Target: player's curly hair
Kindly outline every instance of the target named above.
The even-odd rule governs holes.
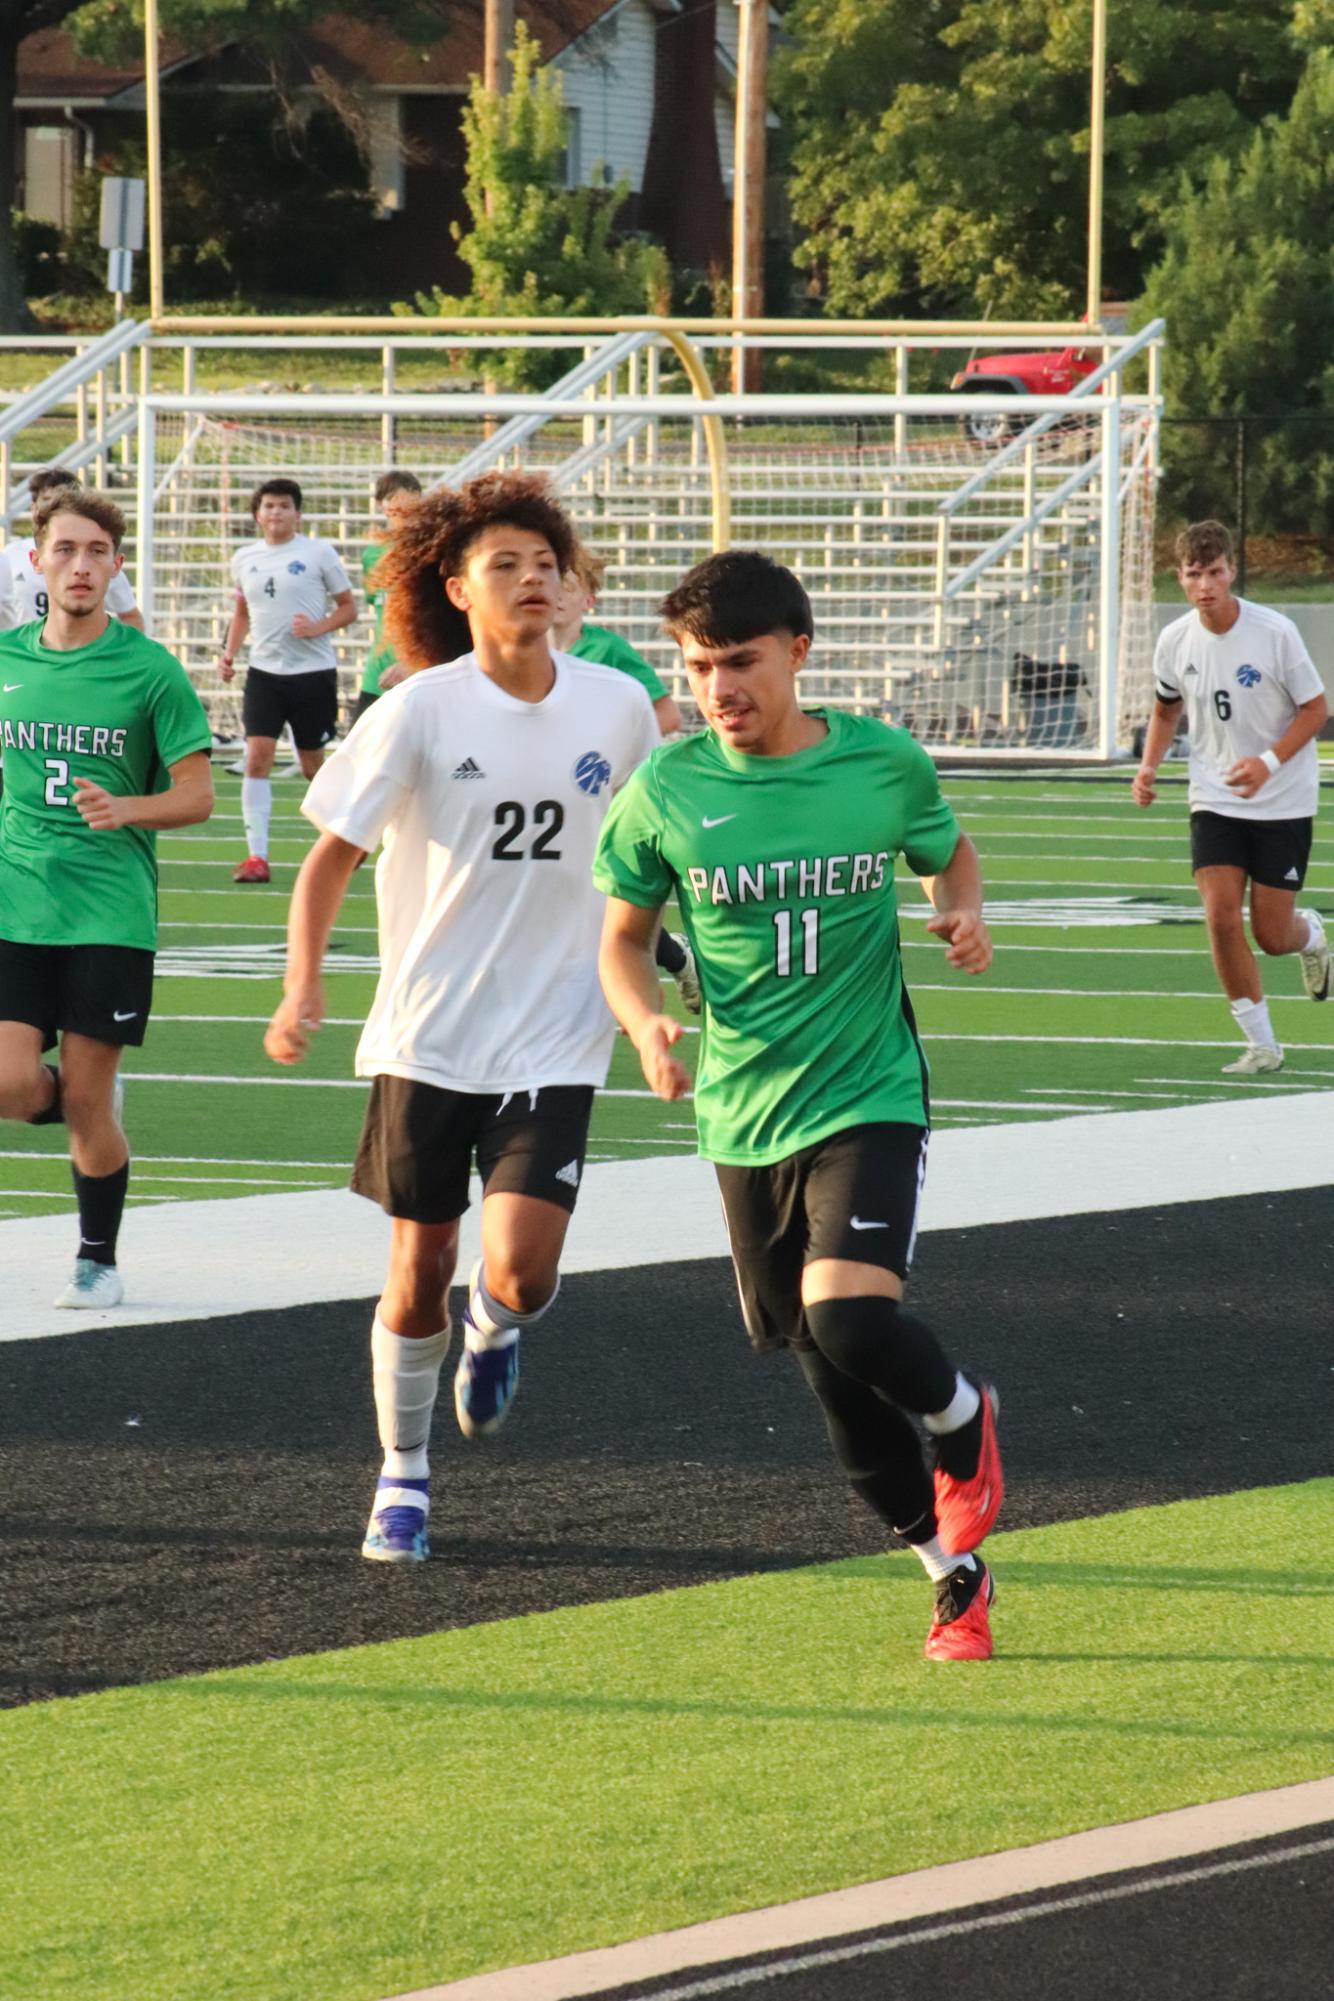
[[[497,472],[484,475],[455,490],[431,490],[398,530],[370,580],[375,589],[386,590],[385,637],[400,662],[411,671],[446,663],[470,651],[473,643],[467,616],[449,602],[443,580],[461,573],[472,545],[487,529],[497,526],[520,528],[543,536],[551,547],[562,575],[570,568],[574,554],[575,532],[544,477],[516,472]]]
[[[1220,558],[1235,562],[1233,538],[1228,528],[1215,518],[1188,525],[1175,540],[1175,556],[1178,570],[1192,565],[1209,566]]]

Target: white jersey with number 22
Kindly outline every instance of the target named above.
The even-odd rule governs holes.
[[[554,685],[541,702],[513,698],[480,669],[473,654],[413,676],[380,698],[315,777],[301,809],[318,827],[370,852],[384,841],[376,870],[381,970],[375,999],[356,1055],[358,1075],[390,1074],[474,1095],[605,1081],[615,1031],[595,969],[604,901],[590,878],[599,832],[614,793],[662,739],[644,689],[620,672],[557,652]]]

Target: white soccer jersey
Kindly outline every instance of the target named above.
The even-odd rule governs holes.
[[[332,635],[301,639],[292,634],[293,619],[303,613],[315,622],[327,616],[332,600],[352,587],[336,549],[323,539],[298,534],[282,544],[270,545],[261,539],[244,545],[232,558],[232,578],[250,613],[249,664],[271,674],[296,675],[336,667],[336,657]]]
[[[596,966],[604,900],[590,879],[598,835],[613,793],[661,741],[656,718],[643,688],[614,670],[557,652],[555,685],[536,705],[510,696],[480,669],[473,654],[407,678],[367,711],[311,784],[302,808],[316,826],[370,852],[384,840],[376,871],[381,974],[355,1061],[358,1075],[395,1074],[471,1095],[605,1082],[615,1027],[599,988]]]
[[[46,617],[49,605],[44,579],[35,564],[36,541],[30,537],[14,544],[10,553],[13,577],[15,614],[12,624],[22,624]],[[136,593],[122,570],[112,578],[105,600],[105,609],[116,617],[137,610]]]
[[[1314,816],[1318,802],[1318,756],[1314,739],[1278,769],[1252,799],[1242,799],[1225,784],[1226,774],[1239,759],[1261,755],[1285,734],[1299,705],[1324,693],[1323,683],[1292,620],[1274,610],[1239,598],[1240,614],[1227,634],[1213,635],[1193,610],[1164,629],[1158,640],[1154,660],[1157,692],[1164,700],[1183,699],[1190,741],[1189,802],[1191,809],[1250,819],[1271,820]]]
[[[13,569],[7,552],[0,550],[0,630],[10,629],[18,623]]]

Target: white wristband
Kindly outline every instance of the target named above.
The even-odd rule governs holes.
[[[1281,767],[1281,761],[1274,750],[1270,748],[1261,753],[1261,760],[1271,775],[1277,773]]]

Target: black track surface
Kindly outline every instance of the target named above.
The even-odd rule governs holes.
[[[1334,1845],[1315,1855],[1292,1852],[1334,1837],[1334,1826],[1324,1825],[1143,1871],[1128,1871],[863,1934],[686,1972],[601,1993],[597,2001],[694,2001],[703,1986],[740,2001],[926,2001],[929,1996],[985,1996],[987,2001],[1123,2001],[1138,1995],[1157,2001],[1328,2001],[1334,1990]],[[1182,1872],[1210,1871],[1221,1865],[1228,1871],[1174,1884]],[[1082,1898],[1100,1899],[1083,1908],[1051,1910],[1048,1906]],[[1246,1857],[1263,1866],[1235,1868]]]
[[[6,1576],[0,1627],[0,1701],[6,1704],[427,1631],[878,1549],[884,1538],[833,1470],[818,1414],[788,1357],[753,1358],[739,1329],[730,1269],[714,1260],[570,1277],[548,1327],[526,1343],[523,1390],[498,1439],[470,1446],[455,1432],[447,1385],[436,1416],[432,1564],[408,1569],[366,1564],[357,1554],[377,1470],[367,1351],[370,1301],[169,1325],[94,1331],[0,1346],[0,1521]],[[1001,1387],[1009,1495],[1001,1526],[1015,1527],[1328,1473],[1334,1405],[1329,1328],[1334,1285],[1334,1191],[1324,1190],[933,1234],[921,1240],[912,1297],[961,1363],[993,1375]]]

